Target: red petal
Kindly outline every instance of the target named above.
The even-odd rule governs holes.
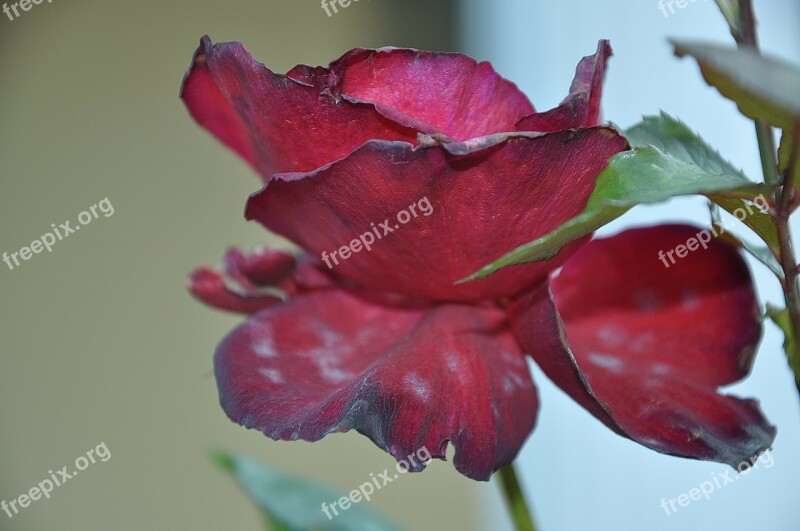
[[[227,285],[224,278],[218,273],[206,268],[199,268],[191,273],[187,281],[187,289],[199,300],[218,309],[239,313],[254,313],[281,302],[281,298],[276,295],[260,294],[245,291],[240,292]]]
[[[517,126],[517,131],[536,131],[547,132],[599,125],[600,115],[600,103],[607,60],[613,54],[608,40],[600,40],[597,52],[593,55],[585,57],[580,61],[568,96],[557,108],[541,113],[534,113],[520,120]]]
[[[495,135],[460,144],[427,145],[417,149],[406,143],[371,141],[343,160],[309,174],[276,175],[262,191],[251,197],[245,214],[291,240],[321,259],[375,229],[382,238],[374,237],[374,244],[342,261],[327,259],[334,272],[368,289],[436,300],[474,300],[507,296],[528,287],[561,263],[579,243],[568,247],[550,262],[507,268],[486,279],[456,286],[452,284],[514,248],[549,232],[583,210],[597,176],[610,156],[627,148],[625,140],[611,129],[596,128],[542,135]],[[403,224],[396,218],[401,211],[410,214],[409,207],[414,204],[417,215]],[[377,227],[387,219],[393,232],[384,236],[385,229]],[[433,213],[423,204],[426,197]]]
[[[331,65],[331,69],[341,80],[341,94],[351,100],[375,103],[379,111],[393,120],[424,132],[441,132],[459,141],[501,132],[514,131],[517,121],[535,111],[528,99],[514,84],[498,75],[488,62],[479,63],[463,54],[430,52],[408,49],[385,48],[378,50],[353,50]]]
[[[329,433],[357,429],[399,460],[424,447],[435,457],[444,458],[448,440],[456,447],[455,467],[467,476],[482,480],[513,459],[534,425],[537,408],[536,393],[523,356],[506,323],[505,313],[496,308],[450,305],[427,309],[403,309],[374,305],[340,290],[303,295],[251,317],[218,347],[215,364],[222,406],[232,420],[277,440],[318,440]],[[412,468],[419,471],[425,466],[418,464]]]
[[[296,257],[282,250],[266,248],[254,249],[248,255],[233,247],[224,255],[223,274],[207,268],[199,268],[190,275],[187,282],[187,289],[199,300],[216,308],[234,312],[250,314],[282,302],[285,298],[306,292],[326,289],[336,286],[334,280],[319,268],[320,264],[304,254]]]
[[[205,45],[207,38],[204,38],[200,48],[195,52],[192,67],[185,77],[181,91],[181,96],[185,102],[191,114],[200,125],[214,134],[218,139],[248,162],[254,169],[258,169],[254,147],[245,123],[231,106],[215,80],[206,61],[205,50]]]
[[[736,249],[716,239],[667,267],[659,260],[659,250],[666,253],[696,236],[701,229],[687,226],[668,226],[631,230],[609,239],[592,241],[577,252],[551,282],[511,304],[514,331],[545,372],[561,388],[613,430],[659,452],[700,459],[720,461],[734,466],[770,446],[776,431],[763,416],[757,402],[719,393],[717,387],[738,381],[749,373],[761,331],[758,307],[749,271]]]
[[[198,123],[243,157],[266,179],[276,172],[309,171],[343,157],[369,139],[380,139],[415,141],[417,132],[392,122],[378,113],[373,105],[339,101],[331,94],[328,85],[310,85],[298,75],[292,77],[275,74],[252,58],[240,43],[212,44],[208,37],[203,37],[183,84],[182,96],[189,110]],[[323,76],[316,76],[315,81],[324,82]]]
[[[237,249],[230,249],[225,257],[225,272],[242,285],[251,287],[275,285],[292,273],[296,266],[296,259],[294,255],[281,250],[264,248],[246,254]]]

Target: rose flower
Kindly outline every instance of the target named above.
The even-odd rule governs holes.
[[[776,434],[755,402],[720,393],[717,389],[748,375],[762,330],[750,274],[738,251],[721,240],[665,269],[654,259],[659,249],[672,249],[698,229],[677,225],[631,230],[611,238],[573,241],[551,260],[506,268],[487,278],[465,283],[455,283],[514,248],[548,233],[582,211],[608,158],[630,147],[616,130],[598,124],[601,92],[610,46],[601,40],[597,53],[580,60],[568,97],[555,109],[538,113],[516,86],[498,75],[489,64],[458,54],[391,48],[350,51],[326,68],[299,66],[280,76],[254,60],[239,43],[214,44],[204,37],[183,83],[182,97],[195,120],[248,162],[265,183],[248,201],[245,216],[297,244],[303,251],[296,255],[272,249],[227,252],[221,272],[200,268],[189,277],[189,291],[207,304],[249,315],[216,349],[215,370],[222,408],[232,420],[277,440],[318,440],[330,433],[356,429],[399,460],[423,447],[440,459],[452,442],[458,471],[480,481],[514,459],[535,424],[539,403],[526,358],[530,355],[559,387],[615,432],[662,453],[735,464],[770,446]]]

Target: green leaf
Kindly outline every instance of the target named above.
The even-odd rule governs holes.
[[[655,145],[670,155],[688,163],[694,164],[709,173],[735,175],[747,181],[745,174],[722,157],[719,152],[706,143],[700,136],[678,120],[667,114],[662,112],[660,116],[645,117],[642,122],[628,129],[625,134],[632,146]],[[769,248],[777,251],[780,247],[777,229],[774,219],[768,212],[769,204],[766,196],[742,198],[711,195],[709,197],[727,211],[734,215],[750,228],[766,243]]]
[[[712,233],[717,238],[725,241],[737,247],[746,251],[772,271],[781,281],[785,276],[784,272],[779,262],[776,254],[768,247],[753,244],[746,240],[730,232],[730,228],[723,223],[719,214],[719,210],[715,203],[709,202],[713,228]]]
[[[737,48],[706,43],[672,40],[676,55],[680,57],[688,55],[696,59],[707,82],[718,89],[721,94],[735,102],[743,114],[754,119],[763,119],[777,127],[788,128],[800,116],[800,69],[793,65],[778,59],[763,56],[750,47]]]
[[[774,218],[768,212],[769,207],[768,198],[772,190],[766,187],[758,196],[746,198],[734,198],[717,195],[709,196],[712,200],[734,216],[751,229],[767,244],[767,249],[778,254],[780,248],[780,244],[777,229]],[[742,212],[747,216],[739,216],[738,212]]]
[[[744,206],[773,188],[753,183],[680,122],[664,114],[659,117],[649,117],[626,133],[635,149],[611,157],[607,167],[597,178],[596,185],[583,212],[551,232],[514,250],[458,283],[488,276],[505,266],[549,259],[557,254],[564,245],[590,233],[620,216],[635,205],[656,203],[678,196],[703,194],[727,209]],[[759,209],[751,206],[747,216],[758,217]],[[768,227],[759,227],[758,233],[772,237]],[[777,243],[777,232],[773,239]]]
[[[768,247],[764,246],[756,245],[730,232],[728,228],[722,225],[722,230],[726,230],[717,237],[728,242],[737,247],[742,248],[767,267],[781,280],[785,277],[783,270],[778,261],[775,255]],[[718,228],[720,224],[716,224]]]
[[[655,145],[670,155],[688,163],[694,164],[709,173],[735,175],[746,181],[746,175],[721,156],[718,151],[706,143],[700,136],[674,117],[662,112],[660,116],[645,117],[642,122],[628,129],[625,134],[632,146]],[[778,249],[779,245],[777,230],[774,220],[768,213],[769,206],[766,197],[733,198],[720,195],[710,197],[719,205],[732,214],[742,207],[747,215],[742,221],[761,237],[771,248]],[[758,201],[754,207],[753,199]]]
[[[788,309],[781,309],[769,304],[767,306],[767,314],[772,320],[784,333],[784,348],[789,364],[793,371],[797,382],[800,383],[800,356],[797,349],[797,339],[793,333],[791,323],[791,316]]]
[[[722,157],[719,152],[706,143],[700,136],[679,120],[666,113],[662,112],[659,116],[645,116],[641,122],[628,129],[623,133],[633,147],[653,145],[674,157],[685,162],[693,164],[710,173],[719,174],[726,174],[737,177],[744,181],[749,180],[744,173]]]
[[[290,476],[272,469],[245,457],[215,451],[212,455],[212,460],[222,469],[231,474],[245,492],[262,511],[265,522],[274,531],[399,531],[398,527],[364,506],[368,501],[362,497],[359,503],[353,503],[344,511],[337,502],[337,516],[329,506],[344,496],[332,489]],[[322,508],[323,503],[327,504],[332,518],[328,518]]]

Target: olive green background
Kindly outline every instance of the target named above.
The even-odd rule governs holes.
[[[316,0],[171,1],[55,0],[37,5],[13,22],[0,13],[0,252],[15,252],[63,221],[107,197],[116,210],[113,216],[99,219],[12,271],[0,264],[0,501],[13,499],[103,441],[113,455],[54,491],[52,499],[38,501],[11,520],[0,512],[0,529],[27,531],[58,530],[259,530],[258,513],[232,481],[212,466],[206,454],[215,448],[237,451],[289,471],[348,491],[395,463],[360,434],[333,435],[319,443],[277,443],[230,423],[218,406],[210,359],[217,343],[241,318],[202,307],[184,290],[185,274],[198,265],[214,265],[228,245],[247,246],[265,241],[265,231],[243,219],[244,201],[260,184],[246,165],[193,123],[178,98],[179,85],[200,37],[206,32],[216,41],[241,40],[258,60],[283,73],[296,63],[326,64],[352,46],[404,45],[421,48],[454,49],[450,2],[360,0],[329,19]],[[479,501],[496,496],[493,485],[472,482],[457,474],[449,463],[436,463],[424,474],[406,476],[379,492],[369,507],[383,511],[410,529],[478,529]]]

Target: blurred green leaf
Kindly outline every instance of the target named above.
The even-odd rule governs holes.
[[[676,55],[680,57],[691,56],[696,60],[707,83],[717,88],[723,95],[736,103],[743,114],[754,119],[763,119],[777,127],[789,128],[800,116],[800,69],[793,65],[778,59],[763,56],[750,47],[738,48],[706,43],[672,40]]]
[[[519,247],[459,282],[464,282],[488,276],[505,266],[550,259],[557,254],[564,245],[590,233],[620,216],[635,205],[661,202],[677,196],[703,194],[730,211],[740,206],[748,205],[760,195],[771,191],[772,187],[753,183],[684,125],[666,114],[659,117],[648,117],[625,133],[634,149],[616,155],[610,159],[607,168],[598,176],[595,188],[583,212],[551,232],[529,243]],[[770,227],[754,223],[756,232],[777,242],[777,233],[770,232]],[[758,208],[751,206],[747,211],[748,217],[761,218]]]
[[[797,339],[794,335],[791,324],[791,316],[788,309],[781,309],[769,304],[767,306],[767,314],[772,320],[784,333],[784,350],[790,365],[794,372],[796,380],[800,385],[800,356],[797,349]]]
[[[397,526],[363,506],[368,501],[363,499],[358,503],[352,503],[346,511],[337,505],[338,517],[329,507],[344,495],[326,487],[279,472],[248,458],[216,451],[212,456],[212,460],[235,479],[245,492],[262,511],[266,523],[274,531],[400,531]],[[323,503],[328,504],[332,518],[328,518],[322,508]]]

